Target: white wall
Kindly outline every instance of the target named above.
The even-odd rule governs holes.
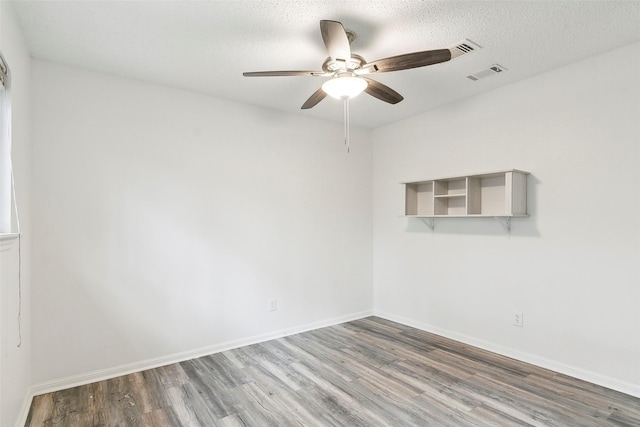
[[[352,152],[348,155],[342,141],[342,126],[149,84],[74,69],[33,60],[34,215],[33,364],[35,384],[207,347],[295,330],[304,325],[315,325],[364,315],[372,311],[371,159],[370,132],[352,128]],[[267,312],[267,300],[278,298],[278,311]]]
[[[0,48],[11,69],[12,75],[11,93],[12,109],[12,140],[16,195],[18,203],[22,233],[20,254],[17,241],[0,241],[0,425],[6,426],[14,425],[24,403],[28,402],[26,398],[31,379],[30,355],[31,351],[30,328],[30,237],[31,146],[30,137],[30,57],[20,31],[11,3],[0,1]],[[22,267],[21,274],[22,298],[22,345],[18,348],[20,341],[18,318],[20,304],[19,273],[18,265],[21,260]]]
[[[374,131],[374,304],[377,314],[401,321],[640,395],[640,171],[640,44],[632,45]],[[434,234],[418,219],[399,218],[404,205],[399,182],[485,172],[515,167],[532,172],[528,184],[530,218],[513,220],[510,237],[494,219],[437,219]],[[524,312],[524,328],[512,327],[512,318],[515,311]],[[464,81],[460,84],[484,84]]]

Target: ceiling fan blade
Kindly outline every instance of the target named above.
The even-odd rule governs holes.
[[[396,104],[404,99],[403,96],[398,93],[389,87],[377,81],[363,77],[368,83],[368,84],[364,91],[368,94],[376,98],[388,103],[392,104]]]
[[[324,76],[327,74],[322,71],[259,71],[257,72],[244,72],[242,76],[249,77],[258,77],[281,76]]]
[[[439,49],[437,50],[424,51],[405,54],[377,60],[363,65],[361,68],[366,71],[363,73],[387,72],[396,71],[426,66],[449,61],[451,58],[451,51],[448,49]]]
[[[327,96],[326,92],[324,92],[322,88],[320,88],[312,94],[305,102],[302,106],[301,109],[309,109],[315,106]]]
[[[348,37],[341,23],[336,21],[324,20],[320,20],[320,27],[323,40],[331,58],[338,61],[347,61],[351,59],[350,43],[349,42]]]

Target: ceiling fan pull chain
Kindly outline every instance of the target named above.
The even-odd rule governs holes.
[[[344,132],[344,143],[346,146],[348,137],[347,122],[347,99],[343,99],[343,112]]]
[[[347,153],[350,153],[350,146],[349,135],[350,131],[349,124],[350,120],[349,113],[349,99],[345,97],[344,102],[344,128],[345,140],[345,144],[347,147]]]

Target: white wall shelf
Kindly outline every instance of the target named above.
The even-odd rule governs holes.
[[[510,231],[511,217],[527,217],[527,177],[529,173],[521,170],[512,169],[503,171],[401,183],[404,187],[404,217],[422,218],[429,228],[434,229],[434,218],[454,218],[487,217],[499,218],[506,230]]]

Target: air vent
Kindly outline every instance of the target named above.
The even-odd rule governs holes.
[[[452,56],[452,59],[456,58],[463,55],[470,53],[479,49],[482,47],[468,39],[466,39],[461,42],[450,48]]]
[[[494,64],[489,67],[488,68],[467,76],[471,80],[475,81],[506,71],[507,69],[498,64]]]

